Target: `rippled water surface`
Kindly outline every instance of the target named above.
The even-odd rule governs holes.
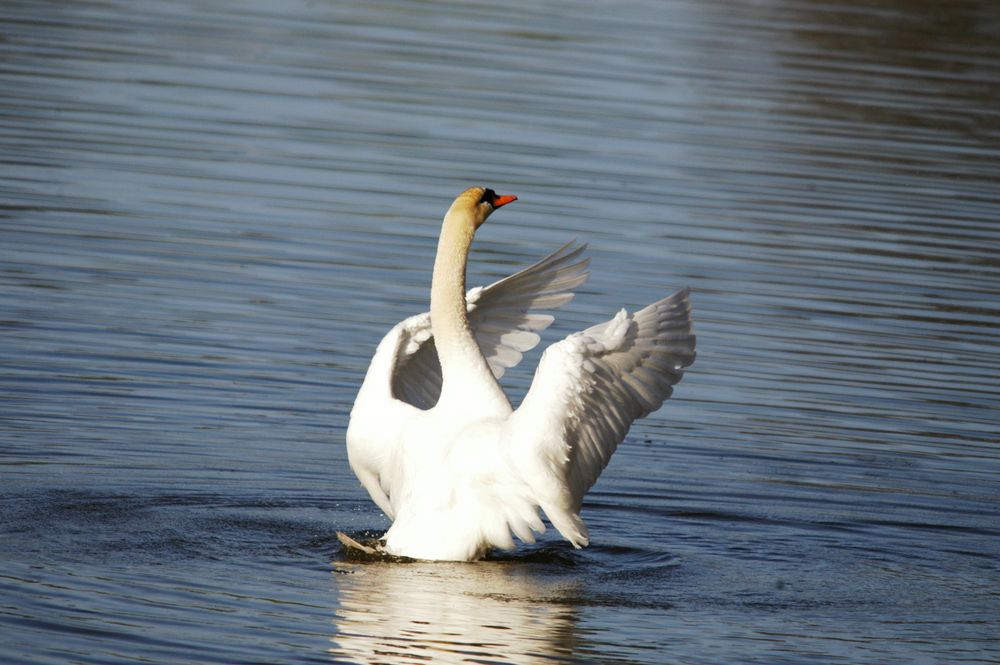
[[[1000,13],[995,2],[800,1],[583,3],[156,1],[55,2],[6,0],[0,8],[0,661],[41,663],[572,662],[621,663],[983,663],[1000,661],[1000,352]],[[376,535],[388,525],[348,470],[343,440],[350,405],[378,337],[403,316],[425,310],[439,219],[456,193],[478,182],[520,196],[479,231],[469,283],[491,282],[574,237],[590,243],[592,277],[546,335],[544,343],[690,284],[695,307],[699,358],[664,409],[636,425],[584,505],[593,545],[576,552],[550,532],[538,545],[477,564],[369,563],[346,558],[333,532]],[[508,377],[513,396],[524,393],[539,351]]]

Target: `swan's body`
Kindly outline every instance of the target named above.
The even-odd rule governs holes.
[[[405,319],[390,330],[378,346],[352,411],[347,437],[350,465],[373,499],[394,522],[382,540],[385,553],[421,559],[472,561],[494,547],[513,549],[512,532],[525,542],[534,542],[533,532],[545,531],[537,510],[541,508],[555,528],[577,548],[588,544],[587,529],[579,515],[583,498],[634,421],[660,407],[695,356],[687,290],[682,290],[635,313],[620,312],[610,320],[570,336],[545,350],[532,384],[520,407],[515,411],[496,380],[540,340],[538,335],[554,318],[538,311],[558,307],[572,299],[572,290],[585,281],[587,261],[578,259],[585,246],[566,245],[527,269],[484,288],[465,291],[465,269],[473,234],[494,209],[516,199],[476,186],[459,195],[445,216],[434,267],[430,312]]]

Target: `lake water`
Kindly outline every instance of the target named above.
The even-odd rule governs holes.
[[[802,1],[531,2],[4,1],[0,12],[0,661],[14,663],[594,662],[605,663],[984,663],[1000,661],[1000,9],[995,2]],[[545,335],[542,345],[688,284],[694,296],[699,358],[665,408],[637,424],[584,504],[593,545],[577,552],[550,531],[538,545],[476,564],[366,563],[345,558],[334,531],[373,536],[389,526],[348,469],[343,441],[349,409],[376,342],[395,321],[425,309],[439,221],[454,195],[475,183],[520,196],[478,232],[469,285],[487,283],[575,238],[590,243],[592,277]],[[509,378],[512,395],[523,394],[538,358],[536,349]]]

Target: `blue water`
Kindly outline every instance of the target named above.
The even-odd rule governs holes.
[[[992,3],[768,2],[487,3],[185,2],[4,2],[0,11],[0,661],[15,663],[589,662],[608,663],[984,663],[1000,661],[1000,331],[1000,40],[1000,14]],[[520,196],[479,230],[469,284],[488,284],[575,237],[590,244],[592,277],[543,338],[544,344],[689,284],[694,300],[699,358],[664,409],[637,424],[584,504],[593,546],[576,552],[551,531],[538,545],[476,564],[370,563],[348,559],[333,533],[378,534],[389,526],[348,469],[343,439],[351,403],[377,341],[396,320],[425,309],[439,221],[454,195],[474,183]],[[516,400],[529,383],[540,349],[505,379]]]

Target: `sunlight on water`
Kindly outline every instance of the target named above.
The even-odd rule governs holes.
[[[571,594],[578,581],[568,581],[565,589],[546,577],[532,575],[531,569],[516,571],[494,562],[478,565],[417,563],[358,565],[336,569],[340,604],[336,618],[333,654],[352,661],[368,662],[387,659],[396,662],[466,662],[471,659],[516,663],[551,662],[552,658],[568,658],[574,654],[575,609],[560,598]]]

